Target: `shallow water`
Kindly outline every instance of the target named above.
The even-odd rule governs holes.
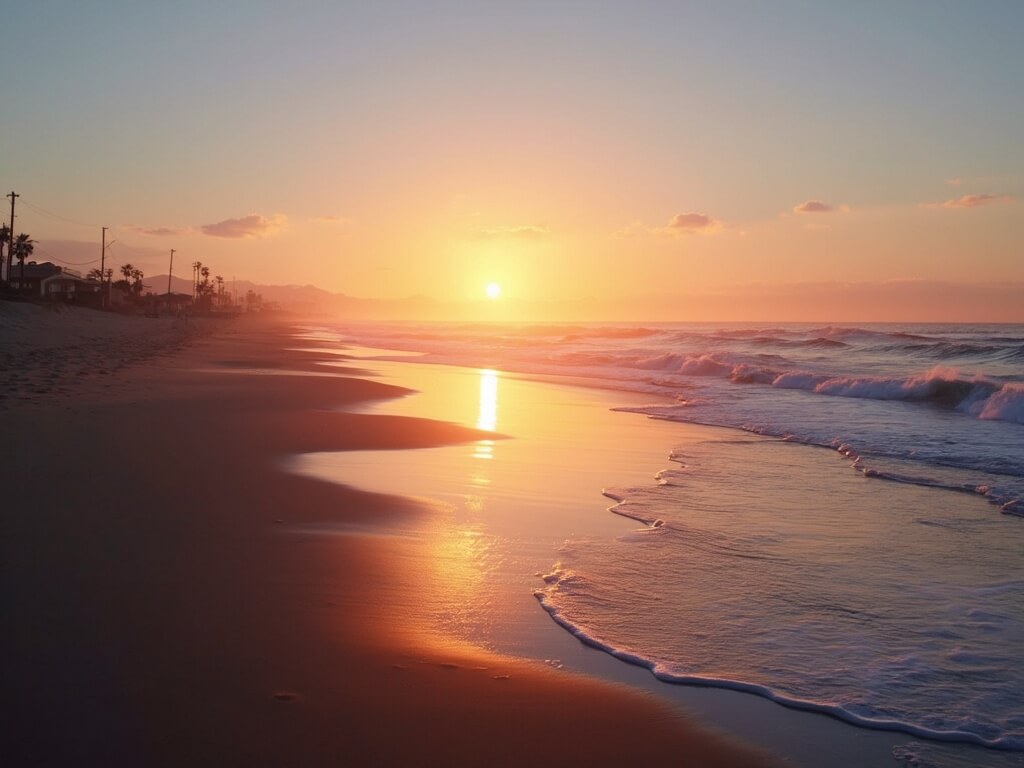
[[[748,689],[791,706],[815,708],[860,724],[898,729],[932,739],[973,741],[1013,749],[1024,748],[1024,681],[1016,660],[1024,641],[1024,571],[1020,559],[1024,522],[1014,514],[1024,481],[1024,427],[1015,418],[1016,388],[1024,377],[1018,357],[1024,328],[767,329],[526,327],[494,329],[459,326],[441,329],[396,327],[360,332],[359,343],[374,347],[358,357],[388,356],[391,346],[424,353],[418,361],[477,362],[540,376],[569,373],[573,382],[649,393],[603,396],[604,401],[659,418],[713,423],[748,430],[628,434],[626,426],[600,435],[586,429],[595,414],[566,398],[516,414],[509,376],[485,368],[463,392],[425,393],[418,412],[509,433],[514,437],[459,449],[473,468],[489,465],[485,492],[465,486],[471,473],[452,477],[453,455],[417,456],[415,473],[390,472],[391,490],[446,500],[455,529],[466,533],[455,546],[470,582],[502,581],[515,590],[539,560],[548,580],[534,584],[543,605],[573,634],[670,679]],[[452,589],[450,629],[499,645],[508,638],[484,638],[464,600],[502,606],[507,597]],[[604,487],[619,503],[614,511],[637,519],[635,530],[593,524],[601,508],[578,502]],[[974,362],[981,370],[914,372],[922,359],[944,356],[943,362]],[[963,765],[965,745],[929,751],[928,765]],[[752,358],[771,365],[774,378],[751,375]],[[793,389],[794,371],[826,387]],[[317,343],[343,342],[344,333],[324,328]],[[996,766],[1015,754],[983,749]],[[711,373],[707,348],[717,346],[717,373]],[[569,419],[571,429],[544,429],[545,423]],[[546,436],[562,435],[538,455]],[[554,523],[577,514],[579,524]],[[617,454],[616,440],[633,441]]]
[[[662,680],[707,683],[753,690],[789,705],[821,709],[859,724],[896,729],[931,738],[960,740],[1024,749],[1024,672],[1017,659],[1024,642],[1024,567],[1020,521],[938,490],[868,479],[846,470],[836,457],[799,445],[767,440],[717,440],[687,445],[675,458],[685,465],[660,473],[660,484],[610,490],[621,502],[614,510],[654,525],[612,541],[574,542],[566,545],[542,595],[545,607],[575,632],[619,655],[647,664]]]

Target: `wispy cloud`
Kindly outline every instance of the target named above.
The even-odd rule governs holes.
[[[829,213],[836,211],[836,207],[821,201],[812,199],[804,202],[794,207],[793,212],[802,214]]]
[[[317,223],[341,226],[347,226],[354,223],[352,219],[346,217],[334,215],[326,215],[313,218],[313,221]]]
[[[212,224],[203,225],[199,228],[204,234],[215,237],[239,239],[246,238],[261,238],[273,235],[282,229],[287,222],[287,218],[282,214],[275,214],[269,217],[258,214],[251,214],[240,218],[228,219]]]
[[[689,212],[674,215],[668,224],[658,231],[663,234],[676,235],[709,234],[715,233],[722,229],[721,222],[703,213]]]
[[[477,230],[473,235],[475,239],[491,239],[502,238],[525,239],[539,239],[548,236],[550,232],[547,226],[541,225],[521,225],[517,226],[501,226],[492,228]]]
[[[142,235],[163,237],[164,236],[172,236],[185,234],[189,232],[189,228],[161,227],[147,227],[136,225],[126,225],[125,228]]]
[[[951,178],[945,180],[945,184],[952,186],[960,186],[962,183],[962,179],[958,178]]]
[[[998,203],[1009,202],[1013,200],[1012,196],[1008,195],[984,194],[969,194],[958,198],[950,199],[940,203],[923,203],[922,207],[934,208],[963,209],[975,208]]]
[[[697,234],[713,234],[722,230],[723,226],[721,222],[706,214],[693,212],[675,214],[666,226],[650,228],[640,222],[633,222],[615,233],[616,236],[630,238],[657,235],[677,236]]]

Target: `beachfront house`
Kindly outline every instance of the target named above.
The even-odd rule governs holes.
[[[63,268],[50,262],[39,263],[32,261],[21,265],[16,263],[11,268],[9,282],[12,288],[23,294],[41,297],[41,282],[45,279],[61,273]]]
[[[146,306],[147,313],[156,315],[163,314],[180,314],[193,305],[193,297],[189,294],[171,292],[159,294],[147,294],[143,299]]]
[[[97,281],[85,278],[75,270],[48,262],[29,262],[23,265],[15,265],[11,271],[10,278],[11,287],[25,295],[61,302],[94,305],[99,303],[101,284]]]
[[[82,304],[99,305],[101,285],[98,281],[62,272],[40,280],[40,295],[44,298],[51,300]]]

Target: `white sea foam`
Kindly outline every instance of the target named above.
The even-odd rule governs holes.
[[[730,678],[673,673],[665,666],[640,654],[604,641],[575,624],[550,600],[545,592],[538,591],[534,594],[544,609],[555,621],[583,643],[603,651],[625,662],[648,669],[656,678],[670,684],[707,686],[756,694],[789,708],[822,713],[855,725],[872,729],[894,731],[940,742],[961,743],[1015,752],[1024,750],[1024,736],[985,738],[969,728],[979,725],[970,722],[965,729],[945,729],[922,727],[913,722],[898,719],[866,716],[826,701],[803,699],[785,695],[767,686]],[[975,754],[974,762],[960,764],[977,766],[983,764]],[[986,754],[981,760],[987,761],[990,756]],[[907,750],[906,755],[917,754]]]
[[[915,483],[898,492],[852,482],[816,460],[800,471],[805,484],[794,484],[784,472],[805,455],[780,452],[777,441],[722,441],[689,447],[684,470],[662,470],[654,486],[605,490],[616,503],[610,510],[658,529],[648,528],[610,542],[576,542],[536,595],[553,618],[583,642],[647,669],[665,682],[716,686],[755,693],[789,707],[822,712],[861,726],[903,732],[920,738],[1024,751],[1024,677],[1016,658],[1024,642],[1024,607],[1017,598],[1024,581],[1019,551],[1024,535],[1015,522],[957,508],[917,511],[933,491],[930,483]],[[828,486],[827,503],[816,496],[822,483]]]

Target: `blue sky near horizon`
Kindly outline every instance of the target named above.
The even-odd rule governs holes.
[[[120,242],[160,250],[169,246],[258,280],[276,273],[282,248],[305,254],[294,280],[365,296],[433,295],[443,299],[466,298],[493,279],[525,299],[653,293],[684,261],[686,292],[747,283],[897,280],[1024,281],[1023,261],[1024,2],[548,3],[410,3],[254,2],[148,4],[36,2],[8,9],[0,61],[0,184],[38,207],[75,221],[117,228]],[[39,239],[93,239],[93,231],[25,208],[24,222]],[[818,200],[831,210],[799,214],[797,205]],[[236,222],[204,234],[202,226]]]

